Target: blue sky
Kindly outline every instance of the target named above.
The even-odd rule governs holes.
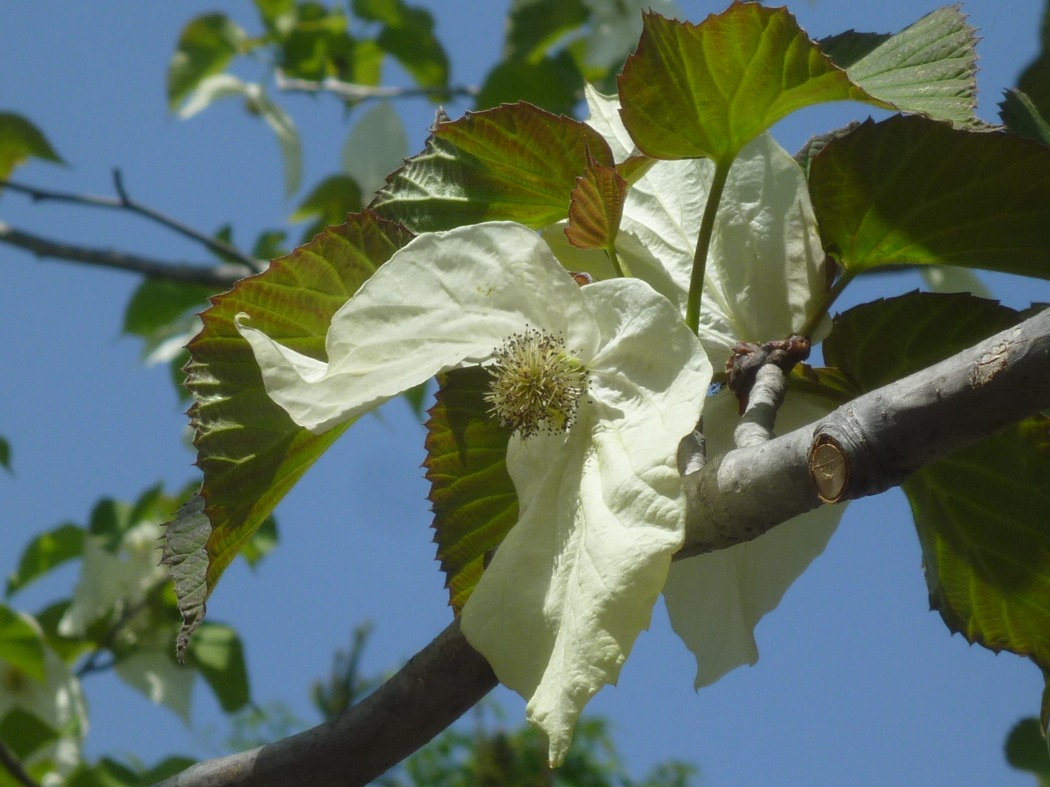
[[[758,629],[761,661],[694,695],[691,658],[670,631],[661,608],[624,668],[619,687],[603,690],[588,709],[610,718],[616,743],[635,775],[670,756],[695,762],[709,785],[1030,784],[1002,761],[1001,744],[1014,721],[1037,712],[1042,681],[1036,667],[1009,654],[997,656],[951,636],[928,606],[918,547],[904,497],[897,491],[852,504],[828,549]],[[262,229],[281,225],[295,205],[282,197],[280,157],[269,130],[230,103],[183,122],[166,112],[163,78],[179,28],[194,15],[220,7],[251,30],[257,27],[250,2],[123,2],[7,3],[0,38],[0,109],[23,113],[42,128],[70,167],[30,164],[15,176],[25,182],[68,191],[111,194],[111,168],[120,167],[131,196],[206,232],[228,221],[244,246]],[[376,624],[364,665],[367,673],[389,670],[427,643],[451,620],[430,537],[421,426],[399,401],[361,421],[325,455],[278,509],[282,544],[253,574],[240,562],[229,570],[209,604],[209,616],[235,625],[246,644],[255,700],[288,700],[302,717],[313,720],[308,685],[327,672],[333,651],[348,644],[352,627],[368,618]],[[0,573],[11,571],[24,544],[39,530],[70,520],[83,523],[99,495],[131,500],[158,480],[174,490],[195,477],[183,416],[164,369],[141,367],[137,342],[119,335],[123,309],[138,280],[128,275],[34,258],[0,245],[0,325],[7,339],[0,388],[0,433],[12,443],[16,478],[0,474]],[[205,689],[195,697],[194,730],[105,674],[86,682],[92,724],[88,754],[129,753],[149,762],[169,753],[215,754],[217,743],[200,730],[224,731],[223,715]],[[200,248],[131,216],[30,202],[10,192],[0,199],[0,221],[72,242],[108,245],[173,260],[206,260]],[[992,121],[1000,94],[1037,50],[1040,2],[966,2],[965,8],[981,36],[980,115]],[[499,51],[505,3],[432,2],[457,82],[477,84]],[[801,0],[791,8],[814,37],[848,29],[896,31],[939,5],[935,2],[854,3],[847,0]],[[335,169],[350,123],[335,101],[293,95],[283,100],[304,134],[307,186]],[[868,113],[855,105],[808,111],[776,131],[790,150],[810,134]],[[424,102],[399,104],[413,153],[421,147],[434,108]],[[1050,298],[1050,285],[994,280],[995,292],[1012,306]],[[70,589],[74,576],[68,572],[15,600],[31,610]],[[696,22],[722,3],[680,2],[686,17]],[[510,725],[522,719],[522,701],[500,691]],[[877,287],[903,293],[919,281],[878,279]],[[851,294],[853,302],[872,296],[872,285]],[[467,108],[449,104],[453,118]]]

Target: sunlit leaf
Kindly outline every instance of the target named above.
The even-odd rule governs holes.
[[[868,33],[849,30],[843,33],[837,34],[820,39],[817,42],[821,49],[835,65],[842,69],[847,69],[855,63],[863,58],[888,39],[892,34]]]
[[[861,271],[882,265],[940,263],[1050,278],[1050,148],[1012,134],[964,130],[918,116],[896,117],[878,123],[867,121],[845,136],[833,140],[811,161],[810,191],[825,248],[849,271]]]
[[[457,615],[481,576],[488,553],[496,547],[518,519],[517,496],[505,466],[509,433],[487,414],[490,406],[482,399],[489,386],[489,374],[479,367],[450,372],[444,376],[427,424],[425,475],[431,486],[429,497],[434,511],[434,539],[453,609]]]
[[[855,85],[808,38],[785,8],[768,9],[756,3],[735,3],[721,14],[711,16],[698,25],[671,20],[649,13],[644,16],[644,30],[636,52],[629,57],[619,80],[622,120],[641,151],[652,157],[670,159],[706,157],[726,163],[752,139],[785,115],[811,104],[849,99],[880,104]]]
[[[977,56],[976,52],[977,36],[958,6],[954,5],[935,10],[899,33],[890,37],[846,68],[849,78],[873,96],[891,103],[902,111],[923,113],[931,117],[966,124],[975,124]]]
[[[414,231],[432,231],[503,218],[538,228],[566,218],[576,178],[585,172],[589,154],[605,167],[614,164],[607,143],[591,127],[568,118],[555,116],[526,103],[468,114],[460,120],[437,123],[423,153],[409,160],[403,168],[394,173],[371,206],[379,215],[401,222]]]
[[[594,248],[613,249],[619,228],[628,186],[627,182],[614,167],[605,167],[592,161],[572,192],[568,224],[564,232],[570,243],[579,248]]]
[[[187,368],[187,385],[195,399],[190,411],[200,467],[204,473],[203,494],[210,526],[190,515],[187,534],[168,528],[165,557],[176,572],[180,608],[189,624],[203,616],[203,604],[226,567],[305,470],[343,431],[337,428],[319,437],[297,426],[266,394],[258,365],[249,345],[234,328],[234,316],[240,312],[250,313],[253,323],[300,352],[321,358],[331,317],[382,262],[411,238],[401,227],[366,213],[352,216],[347,224],[330,228],[286,257],[274,261],[264,274],[241,281],[231,292],[214,298],[212,307],[201,316],[205,327],[189,345],[191,360]]]
[[[8,577],[5,595],[10,596],[35,580],[68,561],[77,557],[82,553],[84,540],[84,529],[72,523],[66,523],[51,530],[39,534],[28,544],[22,554],[17,571]]]
[[[247,41],[247,34],[223,13],[208,13],[193,19],[183,28],[176,45],[176,50],[169,64],[167,76],[167,93],[169,109],[173,109],[207,77],[222,72]]]
[[[6,180],[15,168],[23,163],[30,157],[61,164],[65,163],[58,155],[39,128],[21,115],[8,112],[0,112],[0,180]]]

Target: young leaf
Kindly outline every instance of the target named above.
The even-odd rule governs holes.
[[[882,265],[938,263],[1050,278],[1050,148],[1011,134],[964,130],[918,116],[898,116],[878,123],[867,121],[843,137],[834,139],[812,160],[809,178],[810,191],[824,246],[848,271],[859,272]]]
[[[168,105],[172,110],[207,77],[221,72],[241,49],[247,40],[247,34],[223,13],[209,13],[193,19],[183,28],[176,45],[176,50],[168,67],[167,80]]]
[[[495,548],[518,519],[517,497],[506,467],[506,454],[510,433],[500,427],[487,411],[491,408],[483,398],[489,387],[489,374],[478,366],[443,374],[434,406],[428,411],[426,477],[431,485],[429,496],[434,512],[434,539],[453,610],[458,615],[482,574],[488,553]]]
[[[891,103],[902,111],[923,113],[934,119],[946,120],[966,125],[976,125],[976,34],[956,4],[935,10],[901,32],[890,37],[846,68],[849,78],[873,96]]]
[[[1040,416],[1026,420],[938,462],[924,467],[904,482],[903,488],[911,503],[923,553],[923,562],[932,607],[938,611],[951,631],[994,651],[1006,650],[1029,657],[1045,670],[1050,668],[1050,540],[1045,524],[1050,498],[1045,479],[1050,478],[1050,419]]]
[[[627,182],[614,167],[605,167],[592,160],[588,164],[585,174],[578,178],[576,187],[572,191],[568,222],[565,233],[570,243],[581,249],[597,248],[613,250],[618,233],[628,186]]]
[[[23,552],[17,571],[8,577],[5,595],[9,597],[56,567],[82,554],[84,539],[84,529],[72,523],[66,523],[51,530],[40,534],[30,542]]]
[[[59,164],[65,163],[58,155],[38,127],[20,115],[7,112],[0,112],[0,180],[6,180],[15,168],[25,162],[27,158],[33,157]]]
[[[299,427],[267,396],[255,357],[234,326],[234,315],[247,311],[255,323],[299,351],[321,358],[331,317],[391,254],[412,237],[403,228],[366,213],[352,216],[346,224],[328,229],[287,257],[275,261],[264,274],[241,281],[231,292],[214,298],[212,307],[201,316],[205,327],[189,345],[191,360],[187,367],[187,387],[196,399],[190,410],[200,468],[204,471],[203,495],[210,526],[191,515],[186,522],[188,531],[168,528],[164,559],[173,566],[180,606],[188,626],[203,615],[203,604],[228,564],[302,474],[343,430],[338,428],[319,436]]]
[[[445,229],[489,220],[506,219],[534,227],[543,227],[566,217],[576,178],[586,170],[589,154],[606,167],[614,164],[608,145],[596,131],[579,121],[553,115],[528,104],[521,103],[467,115],[459,120],[437,123],[423,153],[413,158],[391,176],[370,207],[379,215],[400,222],[415,232]]]
[[[652,157],[668,159],[707,157],[726,164],[753,138],[793,111],[817,103],[844,100],[865,101],[888,108],[856,85],[811,42],[786,9],[768,9],[756,3],[733,3],[724,13],[710,16],[698,25],[669,20],[648,12],[644,18],[644,29],[636,52],[629,57],[619,80],[622,120],[641,151]]]

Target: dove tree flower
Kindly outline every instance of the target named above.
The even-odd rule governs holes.
[[[327,363],[278,344],[240,315],[237,328],[254,350],[268,395],[300,425],[318,433],[347,421],[443,371],[466,365],[487,364],[493,376],[489,400],[499,421],[514,429],[505,460],[519,500],[519,519],[500,546],[462,612],[462,628],[469,641],[488,659],[501,682],[528,698],[528,717],[549,735],[551,763],[560,763],[567,753],[575,721],[590,696],[616,676],[665,583],[673,555],[683,544],[685,508],[674,452],[679,440],[694,427],[712,369],[698,339],[684,324],[677,307],[640,279],[616,279],[579,286],[536,233],[514,223],[494,222],[420,236],[392,256],[333,317],[326,341]]]
[[[732,164],[720,204],[708,258],[698,334],[713,363],[720,366],[729,357],[736,341],[763,342],[797,333],[822,314],[826,285],[825,260],[805,178],[799,164],[766,132],[747,145]],[[781,525],[753,541],[675,562],[664,592],[672,626],[697,658],[696,688],[710,684],[735,667],[755,663],[759,654],[753,631],[760,618],[777,606],[784,593],[826,546],[844,510],[843,505],[822,507]],[[627,192],[617,250],[632,271],[685,311],[702,208],[708,197],[715,167],[709,159],[659,161]],[[736,398],[725,388],[704,404],[704,431],[709,456],[733,448],[733,430],[738,420]],[[619,161],[635,152],[631,138],[620,119],[618,100],[588,89],[589,123],[604,136]],[[834,406],[826,399],[793,391],[778,413],[777,427],[783,434],[826,415]],[[814,339],[819,340],[827,329],[818,319]],[[579,258],[565,264],[586,265]]]

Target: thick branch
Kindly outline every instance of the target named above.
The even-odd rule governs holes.
[[[689,515],[686,544],[676,559],[746,541],[820,504],[810,467],[810,453],[819,436],[828,436],[841,446],[851,471],[838,499],[844,500],[874,494],[898,484],[915,470],[1050,405],[1050,308],[1035,317],[941,363],[850,402],[821,421],[758,446],[735,449],[701,467],[699,441],[686,454]],[[456,623],[451,625],[374,694],[333,721],[261,749],[201,763],[164,783],[164,787],[327,784],[354,785],[367,783],[428,741],[495,686],[495,678],[484,659],[466,643]]]
[[[496,678],[487,662],[466,641],[455,621],[375,692],[331,721],[273,744],[231,756],[202,762],[162,783],[159,787],[184,787],[210,785],[315,785],[363,785],[374,779],[448,727],[496,685]]]
[[[255,272],[245,266],[233,264],[212,265],[171,262],[129,254],[114,250],[66,244],[22,231],[0,221],[0,242],[24,249],[41,258],[52,258],[116,269],[174,282],[196,283],[221,289],[227,289],[240,279]]]

